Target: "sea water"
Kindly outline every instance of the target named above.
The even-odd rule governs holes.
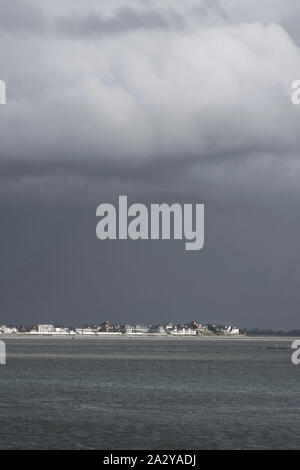
[[[0,366],[0,449],[300,449],[300,367],[291,364],[291,339],[225,339],[140,337],[136,338],[83,338],[28,337],[10,338],[5,339],[8,363]]]

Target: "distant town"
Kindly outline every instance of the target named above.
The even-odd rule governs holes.
[[[219,325],[202,324],[194,320],[187,323],[179,324],[168,323],[163,325],[148,325],[140,324],[130,325],[126,324],[122,325],[115,324],[109,321],[105,321],[98,325],[84,325],[78,328],[68,327],[60,325],[44,324],[33,325],[28,327],[20,326],[8,326],[4,325],[0,326],[0,334],[11,335],[40,335],[44,336],[65,335],[70,335],[74,336],[81,335],[97,336],[106,335],[114,336],[127,335],[156,335],[164,336],[168,335],[179,336],[199,336],[222,335],[246,335],[245,331],[240,328],[234,326],[228,325],[223,326]]]

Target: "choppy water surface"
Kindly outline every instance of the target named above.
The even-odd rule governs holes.
[[[135,338],[82,338],[74,340],[70,338],[11,338],[5,340],[8,354],[7,365],[0,367],[0,449],[210,449],[300,448],[300,367],[291,363],[291,349],[268,349],[274,347],[289,348],[292,340],[211,339]]]

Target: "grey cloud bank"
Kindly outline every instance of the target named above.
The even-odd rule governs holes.
[[[1,252],[4,263],[0,286],[0,308],[6,323],[39,319],[52,322],[54,317],[82,318],[82,310],[91,320],[103,315],[121,321],[123,317],[134,320],[161,318],[164,311],[167,320],[195,316],[200,312],[222,323],[223,317],[242,326],[297,327],[299,267],[296,262],[300,222],[298,214],[300,165],[299,154],[300,107],[293,106],[290,99],[292,81],[300,77],[299,39],[295,21],[300,15],[298,2],[178,1],[128,2],[11,0],[0,4],[0,76],[7,84],[7,105],[0,108],[0,205],[2,216]],[[94,237],[94,213],[97,203],[118,198],[119,194],[127,194],[132,201],[157,202],[205,203],[208,216],[207,247],[192,262],[174,243],[151,244],[145,248],[120,241],[117,249],[100,247]],[[16,229],[22,219],[22,232]]]
[[[140,30],[155,30],[182,27],[184,23],[182,17],[170,10],[161,15],[153,11],[140,12],[128,6],[117,9],[116,13],[109,17],[104,17],[99,14],[92,14],[82,18],[81,16],[67,17],[62,18],[58,23],[57,30],[64,35],[78,36],[81,37],[94,35],[99,36],[113,34],[120,34]]]

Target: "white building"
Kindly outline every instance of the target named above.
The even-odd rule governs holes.
[[[233,335],[237,335],[241,334],[240,329],[235,327],[233,327],[230,334]]]
[[[134,328],[134,331],[137,333],[148,333],[149,331],[149,327],[146,325],[144,325],[136,324]]]
[[[197,330],[189,328],[185,328],[185,327],[178,329],[175,327],[170,333],[173,335],[184,335],[195,336],[197,334]]]
[[[239,335],[241,334],[241,330],[240,329],[236,327],[232,327],[230,324],[229,326],[225,326],[224,333],[225,334],[235,335]]]
[[[95,335],[96,333],[96,331],[90,328],[78,328],[75,330],[76,334],[81,335]]]
[[[55,332],[55,329],[53,325],[47,324],[39,324],[37,327],[37,332],[41,334],[47,334]]]
[[[8,327],[4,325],[3,325],[1,326],[0,327],[0,334],[13,334],[18,332],[17,328],[13,327]]]

